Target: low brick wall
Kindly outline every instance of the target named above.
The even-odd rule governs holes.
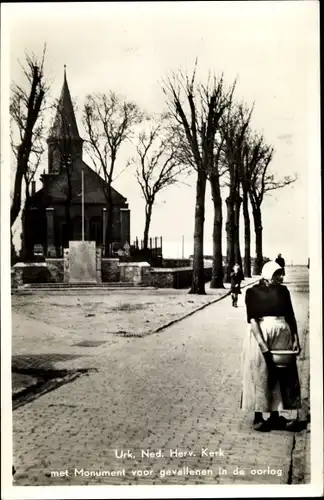
[[[137,285],[145,284],[150,272],[150,265],[146,262],[129,262],[127,263],[119,263],[120,275],[120,281],[126,283],[131,283]]]
[[[190,267],[185,267],[183,268],[151,268],[149,273],[143,277],[143,282],[147,285],[156,287],[161,288],[174,288],[178,289],[185,288],[189,288],[192,282],[193,269]],[[212,267],[205,268],[205,282],[211,281],[212,271]]]
[[[102,282],[119,282],[139,284],[161,288],[189,288],[191,284],[193,271],[192,267],[172,268],[151,268],[148,263],[120,263],[118,258],[104,258],[101,262]],[[19,263],[14,266],[11,275],[13,288],[30,283],[58,283],[64,281],[64,259],[50,258],[52,259],[46,259],[46,263]],[[205,282],[211,281],[212,268],[209,267],[205,269]]]
[[[120,281],[120,277],[119,260],[118,258],[103,258],[101,262],[101,268],[102,282],[116,282]]]
[[[189,259],[179,259],[165,258],[167,259],[163,259],[163,267],[166,268],[179,268],[190,267],[191,265],[191,260]]]
[[[12,268],[11,271],[11,288],[17,288],[23,285],[23,270],[21,269],[16,269]]]
[[[49,272],[47,266],[46,267],[40,266],[34,265],[36,266],[29,266],[23,269],[23,280],[24,284],[33,283],[44,283],[49,281],[49,276],[50,278]]]
[[[45,283],[50,281],[50,275],[46,262],[36,263],[24,263],[18,262],[13,268],[13,272],[11,273],[12,283],[13,288],[20,286],[24,284],[35,283]]]
[[[63,282],[64,280],[64,259],[58,259],[50,258],[52,259],[47,258],[46,261],[48,272],[48,281],[56,283]]]

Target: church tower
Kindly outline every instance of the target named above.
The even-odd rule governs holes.
[[[79,134],[74,111],[71,97],[67,81],[66,72],[66,65],[64,68],[64,80],[60,97],[57,107],[55,118],[47,140],[48,148],[48,174],[56,174],[60,172],[62,168],[66,168],[66,165],[74,161],[76,157],[82,158],[83,140]]]

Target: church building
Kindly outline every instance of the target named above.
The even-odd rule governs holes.
[[[109,196],[108,187],[103,178],[83,161],[83,140],[79,134],[71,97],[67,81],[66,72],[64,70],[64,81],[54,121],[47,140],[48,150],[48,171],[42,174],[41,179],[43,186],[39,191],[35,192],[35,182],[33,182],[31,197],[26,205],[23,217],[23,247],[29,254],[34,251],[35,245],[43,247],[45,257],[63,257],[63,249],[69,247],[69,241],[94,241],[105,249],[110,256],[111,252],[123,248],[126,243],[130,244],[130,212],[126,198],[112,188]],[[112,216],[111,224],[107,225],[109,212]]]

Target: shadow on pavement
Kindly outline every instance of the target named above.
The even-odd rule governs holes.
[[[73,359],[83,356],[79,354],[51,353],[46,353],[44,354],[20,354],[12,356],[12,371],[21,372],[27,370],[47,370],[54,369],[54,363],[67,361]]]
[[[25,355],[21,354],[12,356],[12,404],[14,409],[34,400],[42,395],[55,389],[64,384],[71,382],[83,374],[86,374],[91,370],[87,368],[74,370],[64,369],[57,369],[54,364],[58,362],[63,362],[83,356],[79,354],[75,355],[58,353],[56,354],[29,354]]]
[[[293,432],[300,432],[306,429],[309,422],[309,418],[308,420],[298,421],[294,424]]]

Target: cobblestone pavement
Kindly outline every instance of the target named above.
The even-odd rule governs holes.
[[[241,389],[240,360],[242,343],[246,328],[244,294],[240,296],[238,309],[232,308],[230,296],[211,305],[161,332],[144,338],[120,339],[115,344],[103,347],[99,353],[88,358],[88,365],[95,365],[97,370],[38,398],[13,412],[14,452],[16,469],[15,486],[39,485],[178,484],[286,484],[291,481],[292,471],[290,467],[295,435],[280,431],[263,434],[251,431],[251,415],[245,415],[239,408]],[[287,285],[291,290],[302,342],[307,342],[308,322],[307,269],[287,276]],[[308,382],[307,358],[301,356],[300,365],[301,381],[304,392]],[[305,281],[301,293],[293,283],[302,271]]]

